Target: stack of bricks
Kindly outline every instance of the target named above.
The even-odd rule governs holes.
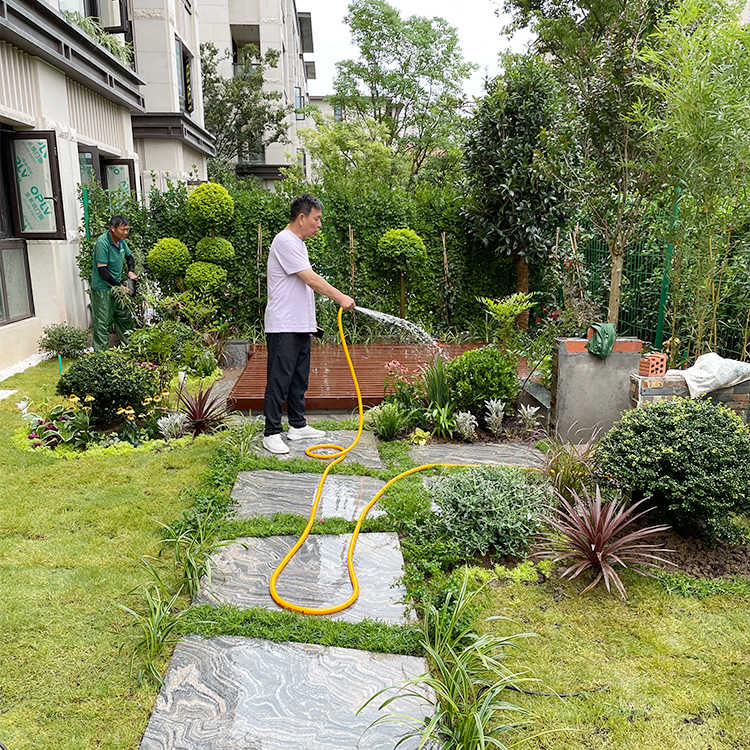
[[[630,397],[632,406],[637,409],[647,403],[674,399],[680,397],[690,398],[690,393],[684,377],[678,374],[672,374],[647,377],[631,374],[630,379]],[[750,416],[748,412],[750,405],[750,379],[737,385],[713,391],[706,396],[714,403],[722,404],[738,414],[747,423]]]

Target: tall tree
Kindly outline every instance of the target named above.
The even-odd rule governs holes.
[[[351,30],[353,43],[359,48],[360,56],[357,60],[346,60],[338,63],[332,103],[341,107],[345,118],[373,121],[386,127],[385,144],[399,153],[409,155],[411,176],[415,175],[430,154],[446,146],[455,134],[461,105],[463,101],[462,84],[476,66],[465,61],[459,45],[457,31],[443,19],[412,16],[403,20],[398,11],[383,0],[353,0],[345,20]]]
[[[642,227],[645,216],[655,201],[664,191],[664,177],[658,157],[658,147],[648,129],[632,117],[635,108],[645,102],[654,103],[658,95],[638,82],[650,65],[638,55],[663,12],[663,0],[506,0],[505,9],[513,13],[515,27],[531,27],[538,36],[537,50],[549,59],[551,68],[567,91],[566,124],[550,133],[546,143],[545,167],[574,197],[595,230],[607,243],[612,261],[608,321],[618,324],[621,280],[626,251]]]
[[[469,132],[465,146],[465,163],[470,189],[466,206],[474,237],[496,253],[514,256],[516,264],[516,289],[520,292],[529,292],[529,264],[548,259],[558,228],[565,222],[567,210],[565,192],[557,181],[542,174],[534,165],[535,153],[539,147],[541,134],[555,125],[560,107],[560,99],[555,82],[546,64],[536,56],[506,56],[504,74],[490,82],[486,96],[480,102],[468,126]]]
[[[293,108],[279,105],[281,93],[263,91],[264,71],[278,65],[279,53],[275,50],[268,50],[262,57],[257,47],[249,45],[243,48],[241,56],[242,61],[231,78],[226,78],[217,71],[218,63],[231,57],[229,50],[221,54],[212,42],[201,44],[201,64],[205,128],[215,136],[215,160],[232,161],[276,142],[288,143],[286,117]]]

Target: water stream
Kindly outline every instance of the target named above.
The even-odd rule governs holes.
[[[418,325],[407,320],[392,315],[362,307],[356,306],[354,310],[365,314],[391,326],[395,326],[409,332],[418,343],[427,344],[439,348],[428,332]]]

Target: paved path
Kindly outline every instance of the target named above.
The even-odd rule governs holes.
[[[428,671],[424,659],[307,644],[275,643],[259,639],[223,636],[207,639],[188,637],[177,645],[140,750],[320,750],[392,750],[407,731],[404,724],[387,722],[368,729],[379,716],[380,699],[358,713],[368,699],[381,690]],[[204,581],[195,603],[279,609],[267,590],[271,573],[296,540],[288,536],[264,538],[245,538],[223,548],[214,556],[212,582]],[[407,624],[404,605],[405,590],[397,583],[404,566],[397,535],[392,533],[360,534],[353,561],[360,581],[360,598],[348,609],[331,617],[351,622],[374,619],[396,624]],[[348,535],[311,535],[277,581],[280,596],[304,606],[329,606],[347,599],[351,592],[346,563]],[[241,472],[232,492],[238,518],[283,512],[308,515],[320,475],[267,471]],[[541,453],[518,445],[445,445],[413,447],[410,455],[416,463],[461,463],[541,465]],[[329,476],[316,518],[319,523],[334,517],[352,520],[384,483],[370,477]],[[370,466],[381,466],[375,438],[368,432],[353,459]],[[429,704],[421,699],[408,699],[385,709],[421,718],[429,713]],[[335,431],[327,439],[345,446],[355,438],[353,431]],[[300,455],[313,441],[290,443],[294,455]],[[407,750],[418,748],[416,737],[399,745]]]

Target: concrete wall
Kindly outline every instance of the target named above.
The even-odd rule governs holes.
[[[621,338],[616,341],[613,351],[605,360],[588,352],[585,348],[586,341],[582,339],[557,339],[553,362],[553,376],[551,392],[551,420],[557,436],[564,437],[570,432],[570,438],[577,442],[586,441],[597,427],[604,432],[610,429],[622,412],[631,408],[630,395],[630,375],[637,371],[642,349],[642,341],[630,338]]]

